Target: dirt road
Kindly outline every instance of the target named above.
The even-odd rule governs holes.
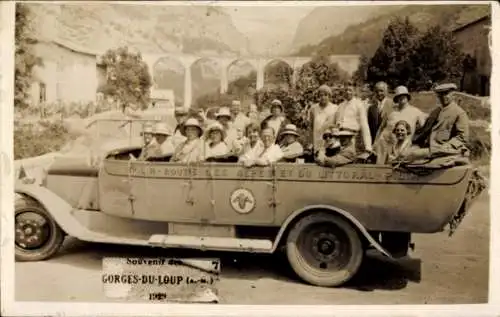
[[[345,287],[332,289],[305,285],[295,277],[281,256],[252,256],[229,253],[204,253],[83,243],[72,239],[67,242],[59,256],[47,261],[35,263],[16,263],[16,299],[23,301],[106,301],[101,281],[102,258],[108,256],[155,256],[178,257],[193,256],[220,257],[222,261],[222,273],[219,289],[221,303],[236,304],[434,304],[483,303],[487,301],[488,293],[489,252],[489,198],[485,192],[466,217],[454,236],[450,238],[444,233],[429,235],[414,235],[416,250],[412,254],[412,259],[392,264],[377,258],[368,258],[359,275]]]

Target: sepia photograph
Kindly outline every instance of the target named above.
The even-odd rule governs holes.
[[[168,303],[224,305],[416,305],[487,304],[490,300],[490,160],[492,156],[492,91],[498,87],[492,79],[493,2],[308,2],[99,1],[93,2],[20,1],[1,4],[4,19],[6,6],[12,7],[12,26],[2,19],[2,32],[10,27],[15,43],[2,43],[2,57],[12,49],[13,73],[0,71],[2,81],[12,80],[10,95],[13,123],[1,129],[13,128],[12,201],[2,201],[2,219],[12,217],[12,239],[6,240],[13,255],[1,263],[12,268],[12,289],[5,289],[17,304],[145,304],[149,307]]]

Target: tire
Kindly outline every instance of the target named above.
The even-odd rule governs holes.
[[[20,198],[16,198],[15,205],[15,257],[17,261],[41,261],[52,257],[58,252],[64,241],[65,233],[40,203],[24,195]],[[24,219],[20,219],[25,215],[35,215],[40,220]],[[35,236],[37,237],[34,244],[31,244],[26,241]],[[27,237],[25,236],[26,230],[30,230],[28,233],[36,232]],[[40,224],[43,218],[44,223]]]
[[[357,272],[362,262],[364,255],[364,250],[361,239],[353,226],[338,215],[325,213],[318,213],[303,217],[294,225],[287,236],[286,249],[287,258],[293,270],[304,281],[313,285],[325,287],[334,287],[342,285],[353,277]]]

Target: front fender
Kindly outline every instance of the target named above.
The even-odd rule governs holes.
[[[317,210],[322,210],[327,211],[338,214],[342,216],[358,229],[361,234],[367,239],[370,244],[374,247],[381,253],[393,260],[393,256],[378,243],[358,220],[348,212],[344,210],[339,208],[326,205],[312,205],[295,211],[287,218],[283,224],[280,229],[273,245],[273,253],[278,246],[281,239],[289,227],[291,223],[298,219],[302,216],[312,211]]]
[[[15,186],[15,193],[18,194],[27,196],[35,200],[42,205],[49,214],[53,217],[56,222],[68,235],[84,240],[88,240],[88,237],[95,235],[81,224],[73,215],[74,208],[64,200],[46,188],[35,184],[25,184],[17,183]]]

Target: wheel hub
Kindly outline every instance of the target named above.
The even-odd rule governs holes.
[[[340,254],[340,242],[334,234],[330,233],[321,233],[313,238],[313,253],[315,258],[320,261],[331,261]]]
[[[38,247],[45,243],[46,235],[41,224],[33,220],[21,220],[16,222],[15,237],[16,243],[20,246],[27,249],[37,248]]]

